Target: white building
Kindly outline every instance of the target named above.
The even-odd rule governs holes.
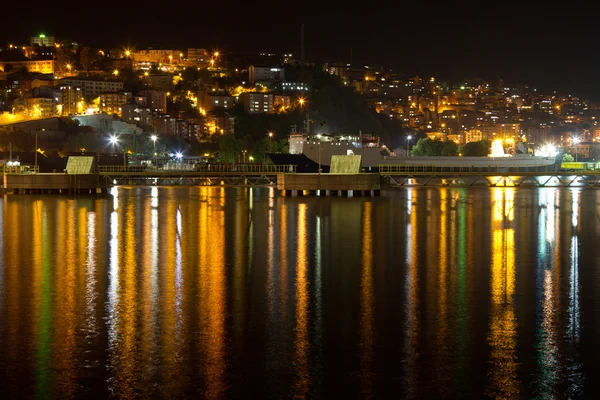
[[[285,80],[285,70],[280,67],[262,67],[251,65],[249,68],[249,76],[250,84],[253,85],[257,82],[264,81],[281,81]]]
[[[81,90],[84,97],[97,97],[100,93],[117,92],[123,91],[123,82],[103,80],[89,80],[74,78],[65,78],[60,81],[60,84],[63,86],[67,85],[70,86],[79,87]]]
[[[55,37],[53,36],[46,36],[45,34],[41,34],[39,35],[30,37],[30,44],[31,46],[35,45],[44,46],[50,47],[55,45]]]
[[[265,113],[269,114],[273,113],[274,107],[274,95],[271,93],[251,92],[247,92],[240,95],[240,100],[244,107],[244,111],[250,114],[261,113]]]

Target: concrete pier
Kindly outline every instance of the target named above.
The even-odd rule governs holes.
[[[378,174],[361,173],[357,174],[339,174],[325,173],[321,174],[309,173],[290,174],[284,173],[279,173],[277,180],[277,186],[283,196],[290,196],[295,192],[297,196],[307,195],[332,196],[339,196],[348,197],[351,192],[353,196],[379,196],[381,188],[380,175]]]

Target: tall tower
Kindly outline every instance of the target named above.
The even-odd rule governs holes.
[[[304,24],[301,24],[301,61],[305,61],[305,55],[304,38]]]

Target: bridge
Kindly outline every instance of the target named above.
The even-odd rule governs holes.
[[[481,186],[491,187],[506,186],[520,187],[524,186],[537,187],[600,187],[600,170],[567,170],[553,166],[500,168],[496,167],[450,166],[441,168],[436,166],[418,165],[379,165],[379,173],[384,187],[418,186]]]
[[[296,165],[245,164],[203,164],[184,164],[170,168],[158,168],[151,166],[98,166],[98,173],[103,184],[107,186],[120,185],[201,185],[205,186],[224,185],[242,185],[247,186],[270,185],[276,185],[278,173],[296,173]]]

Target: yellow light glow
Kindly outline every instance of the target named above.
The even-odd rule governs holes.
[[[118,76],[119,72],[116,68],[113,72],[114,75],[117,76]]]

